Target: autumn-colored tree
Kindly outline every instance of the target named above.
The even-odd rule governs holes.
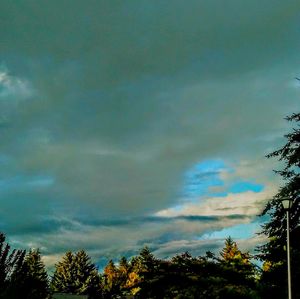
[[[117,268],[112,260],[110,260],[104,269],[104,281],[103,288],[105,295],[105,297],[110,298],[108,297],[113,298],[113,296],[120,294],[120,289],[119,272]]]
[[[240,249],[238,248],[237,243],[233,241],[233,239],[229,236],[225,241],[225,245],[221,252],[220,253],[221,258],[223,262],[228,263],[233,265],[240,264],[245,265],[249,265],[250,263],[250,256],[248,252],[242,253]]]
[[[127,280],[128,282],[130,271],[131,271],[131,267],[126,258],[124,257],[122,257],[119,262],[118,271],[120,287],[124,293],[125,291],[126,293],[126,289],[128,289]]]
[[[250,261],[250,256],[249,252],[243,252],[238,248],[237,243],[233,241],[232,237],[228,237],[225,241],[225,245],[220,254],[221,259],[220,260],[221,264],[224,269],[227,269],[232,272],[232,277],[236,277],[239,280],[245,279],[245,281],[252,281],[254,277],[256,272],[256,268]]]
[[[229,296],[229,298],[236,298],[236,296],[241,296],[237,298],[243,298],[243,296],[252,298],[252,296],[257,296],[257,292],[254,290],[257,290],[257,267],[251,263],[250,258],[251,258],[249,252],[242,252],[238,247],[237,243],[233,241],[232,237],[228,237],[225,241],[225,245],[220,254],[220,268],[223,272],[222,276],[226,279],[226,283],[223,290],[221,292],[222,296]]]
[[[139,274],[141,271],[141,264],[139,258],[135,256],[134,258],[133,256],[128,264],[128,269],[125,287],[124,286],[125,292],[126,293],[128,293],[132,295],[136,295],[139,292],[140,288],[138,285],[140,283],[141,279],[140,275]]]

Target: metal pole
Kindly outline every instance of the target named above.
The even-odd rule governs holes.
[[[287,259],[288,277],[288,299],[292,299],[291,286],[291,272],[290,255],[290,236],[289,219],[289,211],[287,208],[286,212],[287,222]]]

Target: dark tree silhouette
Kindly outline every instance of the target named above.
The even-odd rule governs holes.
[[[287,142],[283,147],[269,154],[267,158],[276,158],[284,164],[282,170],[274,171],[283,178],[284,184],[279,190],[277,194],[268,202],[262,214],[267,215],[271,218],[263,227],[263,233],[267,235],[269,239],[268,243],[258,248],[260,252],[259,256],[264,262],[264,271],[262,277],[262,281],[265,285],[268,296],[275,298],[284,298],[286,295],[286,247],[286,216],[281,203],[281,199],[288,197],[292,198],[294,202],[290,212],[291,244],[292,268],[292,276],[293,298],[300,298],[300,287],[297,281],[300,274],[300,244],[299,240],[300,234],[300,206],[299,204],[300,194],[300,113],[295,113],[285,119],[295,123],[294,129],[289,133],[285,135]]]
[[[48,276],[46,271],[45,266],[41,259],[41,256],[39,250],[30,250],[21,266],[16,269],[12,276],[10,280],[10,284],[9,291],[7,295],[8,298],[38,299],[45,299],[50,297],[50,293],[48,281]]]
[[[10,245],[6,242],[6,238],[4,234],[0,232],[0,298],[8,298],[8,295],[13,287],[11,282],[19,271],[21,271],[23,265],[25,254],[25,250],[21,250],[11,249]]]

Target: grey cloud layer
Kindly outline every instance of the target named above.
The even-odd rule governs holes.
[[[58,256],[63,254],[67,250],[78,250],[84,248],[89,251],[96,261],[100,261],[107,262],[107,259],[116,258],[124,254],[129,257],[137,253],[146,244],[161,257],[167,257],[167,254],[173,254],[190,249],[198,254],[205,252],[210,244],[211,249],[220,247],[222,242],[214,245],[212,241],[198,239],[205,232],[210,232],[234,225],[240,223],[248,223],[252,218],[242,215],[231,215],[233,216],[209,217],[175,217],[166,219],[161,217],[149,217],[130,220],[105,221],[92,223],[76,221],[65,218],[49,219],[40,223],[39,225],[50,228],[49,230],[39,231],[32,228],[32,233],[25,231],[14,236],[14,245],[26,247],[41,247],[42,252],[51,260],[51,256]],[[48,266],[53,266],[53,261],[49,261]],[[200,248],[195,248],[197,243]]]
[[[175,205],[180,201],[184,172],[197,162],[210,158],[220,158],[233,165],[239,165],[242,158],[250,161],[243,171],[260,178],[262,183],[267,183],[273,166],[264,161],[264,155],[282,142],[281,136],[287,127],[281,118],[297,109],[299,89],[289,83],[298,72],[299,35],[298,31],[300,7],[299,1],[211,1],[204,1],[154,1],[47,1],[43,3],[35,1],[2,1],[0,12],[1,26],[0,71],[12,82],[10,94],[1,93],[7,86],[0,78],[0,165],[0,193],[3,203],[0,213],[2,227],[15,235],[45,231],[50,234],[56,225],[39,225],[45,217],[56,215],[70,218],[111,219],[122,224],[122,219],[134,221]],[[161,227],[156,226],[159,231],[170,222],[161,222]],[[61,223],[57,227],[69,228],[69,223]],[[106,234],[107,242],[117,242]],[[257,174],[251,168],[262,167]],[[41,246],[46,240],[38,238]]]

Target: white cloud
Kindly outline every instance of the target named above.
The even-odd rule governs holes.
[[[4,99],[11,96],[20,98],[24,99],[27,98],[32,95],[33,91],[28,81],[25,80],[14,76],[9,75],[7,71],[0,70],[0,99]]]
[[[274,190],[273,187],[268,187],[263,191],[258,193],[251,191],[236,194],[230,193],[224,197],[220,197],[200,198],[195,202],[189,202],[185,203],[178,207],[174,208],[170,208],[162,210],[156,213],[157,216],[170,217],[195,215],[200,216],[219,216],[240,215],[255,216],[261,213],[263,207],[267,200],[271,198],[274,194]]]

